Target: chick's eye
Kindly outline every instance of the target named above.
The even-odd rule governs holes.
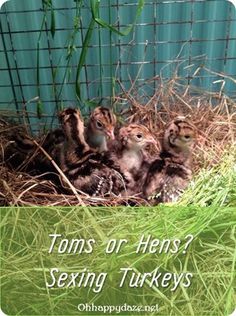
[[[142,139],[142,134],[138,134],[135,136],[139,139]]]
[[[102,128],[103,127],[102,122],[101,124],[98,120],[96,123],[96,125],[98,128]]]
[[[190,136],[189,135],[185,135],[185,139],[190,139]]]

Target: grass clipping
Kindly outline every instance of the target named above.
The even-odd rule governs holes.
[[[2,256],[1,279],[2,283],[1,300],[1,307],[6,315],[73,315],[78,312],[77,308],[78,304],[86,304],[120,306],[125,304],[138,306],[159,305],[159,312],[154,312],[149,315],[212,315],[222,316],[231,314],[236,304],[234,290],[236,254],[235,249],[236,244],[235,233],[235,212],[229,207],[221,208],[212,206],[207,208],[193,207],[169,207],[161,205],[157,207],[156,211],[150,208],[138,208],[116,207],[104,208],[98,207],[88,208],[96,222],[100,225],[104,237],[97,233],[91,218],[85,215],[84,208],[77,207],[65,208],[53,207],[24,208],[12,207],[1,211],[2,226],[1,231]],[[157,269],[163,273],[174,273],[178,275],[189,272],[193,275],[191,285],[187,288],[180,285],[175,291],[171,290],[172,285],[167,287],[154,284],[150,286],[148,280],[140,287],[130,287],[128,277],[122,287],[118,287],[121,277],[120,268],[129,268],[142,276]],[[85,268],[93,273],[107,272],[108,276],[100,293],[94,293],[92,288],[75,286],[46,288],[45,282],[51,283],[50,269],[58,268],[60,272],[69,273],[83,272]],[[160,245],[156,247],[158,252],[136,252],[140,237],[144,234],[146,239],[149,234],[152,240],[157,239],[161,241],[177,239],[184,241],[177,253],[164,252],[159,253]],[[78,253],[58,252],[60,241],[65,238],[69,240],[94,238],[96,242],[93,253]],[[107,254],[104,250],[109,239],[120,240],[124,239],[128,241],[119,252]],[[62,236],[56,244],[52,253],[48,253],[51,242],[49,236],[52,232]],[[183,252],[186,238],[190,233],[194,238],[186,252]],[[137,315],[134,311],[128,314]],[[141,315],[148,315],[144,311]]]
[[[236,205],[236,171],[236,103],[220,91],[216,93],[199,90],[189,85],[183,85],[179,79],[175,78],[163,83],[160,78],[154,78],[144,84],[138,85],[134,83],[129,91],[125,90],[121,84],[122,93],[116,97],[114,106],[120,115],[120,120],[126,123],[137,122],[146,125],[158,139],[162,138],[164,125],[178,115],[184,115],[196,126],[198,133],[197,141],[193,151],[193,168],[194,178],[179,203],[186,205],[195,204],[203,206],[212,205]],[[1,151],[2,161],[0,166],[2,177],[0,181],[0,205],[60,205],[64,206],[75,205],[95,205],[114,206],[128,203],[127,199],[118,197],[106,198],[92,198],[82,194],[59,194],[54,184],[40,177],[33,177],[23,172],[14,172],[8,169],[4,163],[4,145],[8,142],[9,134],[12,129],[12,124],[7,123],[2,120],[0,125]],[[153,80],[157,86],[151,98],[146,95],[147,87],[153,85]],[[147,204],[144,200],[134,197],[130,197],[136,205]],[[15,133],[18,128],[14,127]],[[125,106],[125,110],[121,111]]]

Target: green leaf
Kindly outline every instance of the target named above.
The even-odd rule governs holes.
[[[38,40],[37,47],[37,54],[36,58],[37,62],[36,69],[36,76],[37,88],[38,96],[40,96],[40,60],[39,56],[40,52],[40,43]]]
[[[99,10],[100,0],[91,0],[90,3],[92,17],[83,43],[81,52],[79,60],[77,67],[76,76],[76,94],[79,100],[81,101],[80,76],[81,71],[83,66],[84,65],[87,53],[89,44],[91,39],[95,24],[96,23],[103,27],[108,29],[114,33],[119,34],[117,35],[123,36],[128,35],[133,28],[135,24],[137,19],[140,15],[142,11],[144,4],[145,0],[139,0],[135,18],[132,24],[127,27],[124,31],[120,31],[99,17]]]
[[[87,106],[85,107],[90,107],[88,108],[94,109],[98,106],[98,102],[93,101],[89,100],[85,100],[84,99],[83,104]]]
[[[53,82],[55,81],[57,74],[57,68],[53,68],[52,70],[52,74]]]
[[[78,16],[77,15],[74,19],[74,29],[77,30],[78,30],[78,29],[80,25],[80,20]]]
[[[82,68],[85,62],[86,57],[88,49],[89,44],[92,36],[93,28],[94,30],[95,20],[93,19],[91,19],[87,32],[85,38],[83,42],[82,48],[78,65],[77,64],[76,79],[76,94],[79,100],[81,100],[80,79],[79,81],[79,79]]]
[[[47,7],[52,5],[51,0],[43,0],[42,3],[43,1],[43,5],[45,5]]]
[[[37,103],[37,116],[40,120],[42,118],[43,110],[43,104],[41,100],[40,99]]]
[[[53,9],[51,7],[51,25],[50,29],[52,37],[53,39],[55,35],[55,13]]]
[[[91,1],[91,3],[92,15],[97,24],[98,24],[103,27],[108,29],[114,33],[115,33],[121,36],[125,36],[129,34],[133,28],[136,22],[138,17],[140,16],[144,6],[145,0],[139,0],[138,5],[138,6],[134,20],[132,24],[131,24],[122,31],[119,30],[113,26],[102,19],[99,18],[98,14],[98,10],[100,2],[101,1]]]
[[[95,17],[94,19],[96,22],[98,24],[103,27],[108,29],[114,33],[115,33],[121,36],[124,36],[125,34],[114,27],[103,20],[99,18]]]

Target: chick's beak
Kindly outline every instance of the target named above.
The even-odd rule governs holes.
[[[115,138],[114,134],[114,130],[112,129],[113,130],[108,130],[106,131],[106,135],[109,139],[114,140]]]
[[[150,137],[146,139],[146,143],[148,144],[152,144],[156,146],[157,145],[157,141],[152,137],[154,136],[150,136]]]
[[[153,136],[149,136],[151,137],[147,138],[146,145],[152,144],[155,148],[157,150],[159,150],[159,142],[156,140],[155,140]]]

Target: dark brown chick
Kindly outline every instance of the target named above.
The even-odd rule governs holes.
[[[60,113],[59,117],[66,137],[64,166],[63,170],[65,174],[74,186],[74,187],[83,192],[92,196],[106,196],[119,195],[120,192],[125,189],[125,181],[123,177],[113,164],[113,161],[95,150],[90,148],[84,137],[84,125],[83,120],[79,111],[75,109],[66,109]]]
[[[173,202],[177,201],[179,197],[188,185],[192,175],[191,166],[191,151],[195,138],[196,134],[194,126],[183,117],[177,117],[166,126],[163,139],[161,152],[159,158],[152,162],[147,175],[143,190],[144,192],[144,196],[155,204],[163,202]]]
[[[89,145],[91,148],[96,149],[100,152],[103,152],[108,150],[108,146],[107,144],[108,140],[114,140],[114,129],[117,121],[115,116],[112,110],[105,107],[100,106],[93,110],[91,114],[89,119],[88,124],[85,130],[85,137],[86,141]]]
[[[41,151],[37,146],[34,141],[34,139],[30,137],[25,134],[20,133],[15,135],[8,145],[5,150],[5,157],[6,163],[14,169],[20,171],[24,171],[29,173],[33,175],[37,175],[46,173],[55,172],[55,170],[51,162]],[[60,167],[61,161],[61,156],[63,144],[65,138],[64,134],[61,130],[57,129],[48,133],[45,137],[37,140],[39,144],[52,158]]]
[[[35,150],[34,145],[32,141],[29,137],[22,133],[18,133],[14,135],[11,135],[11,137],[8,142],[4,148],[4,156],[3,154],[4,161],[8,166],[15,170],[20,171],[26,171],[30,169],[34,168],[34,164],[31,158]]]

